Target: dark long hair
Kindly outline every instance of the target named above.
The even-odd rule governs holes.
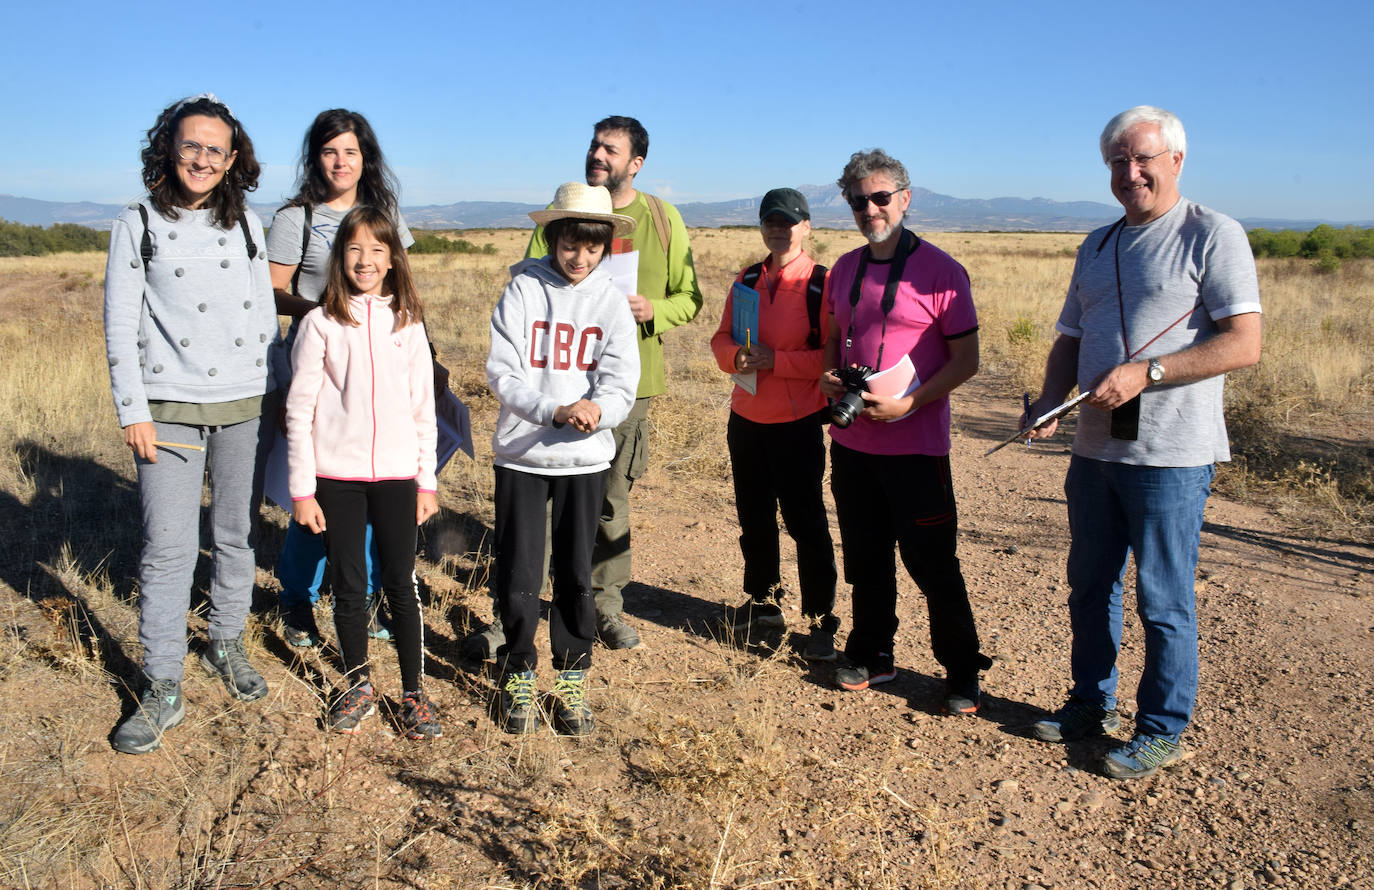
[[[350,311],[349,301],[354,291],[347,274],[347,244],[360,229],[366,229],[375,238],[387,246],[390,252],[391,268],[384,281],[384,291],[390,291],[393,296],[392,306],[395,317],[394,331],[423,320],[422,306],[409,269],[406,252],[402,246],[398,229],[391,216],[381,209],[365,205],[357,205],[345,215],[336,233],[328,265],[327,283],[321,300],[326,314],[341,322],[353,325],[359,324]]]
[[[399,186],[382,153],[375,133],[363,114],[345,109],[329,109],[318,114],[305,136],[298,165],[298,192],[286,206],[312,206],[326,202],[330,196],[330,186],[320,163],[320,153],[324,145],[343,133],[353,132],[358,141],[364,166],[358,183],[357,204],[379,208],[392,216],[397,216]]]
[[[211,220],[218,227],[228,229],[233,227],[246,208],[246,193],[256,190],[261,170],[251,140],[227,106],[208,93],[171,104],[161,112],[152,128],[147,131],[147,143],[141,153],[143,183],[157,212],[169,219],[178,219],[183,197],[176,167],[179,161],[174,143],[179,123],[187,116],[198,115],[220,119],[231,128],[230,152],[236,153],[235,160],[204,204],[211,210]]]

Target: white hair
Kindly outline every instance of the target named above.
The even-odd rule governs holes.
[[[1140,105],[1119,113],[1108,122],[1099,139],[1099,146],[1104,164],[1108,163],[1111,147],[1128,128],[1140,123],[1151,123],[1157,125],[1166,148],[1171,152],[1186,153],[1186,135],[1182,124],[1178,117],[1171,112],[1154,106]]]

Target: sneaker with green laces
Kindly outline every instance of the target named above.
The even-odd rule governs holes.
[[[568,736],[586,736],[594,731],[595,723],[593,714],[586,702],[586,670],[562,670],[557,673],[554,686],[549,696],[550,721],[557,734]]]
[[[1044,720],[1036,722],[1032,728],[1032,734],[1040,740],[1050,742],[1069,742],[1092,736],[1104,735],[1118,730],[1121,725],[1119,714],[1115,709],[1108,709],[1084,699],[1071,697],[1064,706]]]
[[[160,746],[163,734],[183,721],[185,712],[180,682],[173,680],[150,680],[134,712],[118,726],[113,735],[112,744],[116,751],[128,754],[142,754],[151,752]]]
[[[231,639],[211,639],[206,652],[202,654],[200,661],[207,673],[221,677],[231,695],[242,701],[252,701],[264,698],[268,691],[267,683],[248,660],[241,635]]]
[[[499,683],[497,706],[497,720],[504,732],[515,734],[525,734],[535,731],[538,726],[538,707],[535,699],[536,691],[534,670],[508,672],[501,677]]]
[[[422,690],[403,692],[399,721],[404,734],[407,738],[415,740],[430,740],[442,737],[442,729],[432,704]]]
[[[1107,776],[1119,779],[1143,778],[1153,775],[1158,769],[1170,767],[1182,762],[1184,750],[1176,739],[1137,732],[1127,744],[1110,752],[1104,757],[1103,768]]]

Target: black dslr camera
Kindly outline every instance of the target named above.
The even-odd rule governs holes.
[[[833,374],[839,379],[846,389],[845,394],[831,406],[831,415],[834,425],[841,428],[847,428],[858,414],[866,407],[861,393],[868,391],[867,379],[874,373],[874,369],[867,366],[851,366],[833,370]]]

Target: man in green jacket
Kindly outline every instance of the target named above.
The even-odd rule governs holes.
[[[666,391],[662,335],[669,330],[692,321],[703,305],[685,225],[677,209],[659,198],[636,190],[632,184],[647,155],[649,140],[644,127],[634,118],[613,115],[597,123],[585,160],[586,184],[604,186],[610,191],[615,212],[633,217],[638,224],[630,237],[613,239],[612,255],[638,251],[637,292],[627,296],[638,329],[641,372],[636,401],[629,417],[615,429],[616,454],[610,471],[593,556],[592,582],[596,598],[598,640],[612,650],[639,646],[638,632],[623,620],[623,588],[631,579],[629,496],[632,485],[648,466],[648,444],[646,424],[650,399]],[[489,656],[503,640],[498,623],[470,639],[469,651]],[[535,228],[525,256],[538,257],[549,253],[542,228]]]

